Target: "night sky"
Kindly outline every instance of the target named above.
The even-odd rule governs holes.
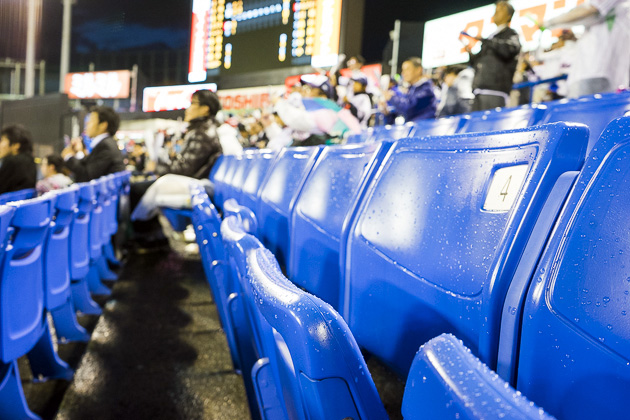
[[[188,46],[191,1],[155,0],[77,0],[73,10],[73,46],[77,52],[89,52],[97,49],[110,50],[163,46],[169,48],[180,48]],[[383,49],[388,41],[388,34],[397,18],[406,21],[423,21],[492,3],[486,0],[452,0],[440,2],[433,0],[415,0],[410,8],[410,1],[396,0],[366,0],[363,42],[363,53],[368,62],[380,61]],[[38,55],[55,65],[59,60],[62,12],[61,1],[44,1],[41,47]]]

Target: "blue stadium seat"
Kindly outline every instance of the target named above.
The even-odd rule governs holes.
[[[339,314],[330,306],[318,298],[300,290],[283,276],[272,254],[250,235],[243,235],[240,249],[246,258],[248,273],[247,279],[252,292],[251,297],[258,315],[268,328],[263,330],[265,342],[269,343],[276,355],[267,362],[263,360],[256,368],[268,367],[272,372],[264,372],[265,379],[272,378],[278,381],[276,386],[287,409],[289,418],[304,419],[386,419],[387,415],[381,402],[362,355],[347,326]],[[255,374],[263,374],[256,370]]]
[[[461,127],[458,132],[463,133],[483,132],[515,129],[529,127],[537,124],[541,119],[547,107],[543,105],[525,105],[517,108],[500,108],[472,113],[466,116],[462,117],[463,122]]]
[[[10,202],[17,201],[25,200],[33,198],[37,196],[37,191],[34,189],[26,189],[17,191],[6,193],[0,195],[0,205],[6,204]]]
[[[438,136],[449,135],[457,133],[463,121],[460,116],[454,116],[452,117],[434,119],[429,119],[414,121],[414,126],[409,133],[409,137],[415,137]]]
[[[33,377],[39,380],[49,378],[71,379],[73,373],[66,363],[59,359],[54,349],[44,306],[44,277],[43,250],[54,211],[54,197],[50,196],[13,203],[15,210],[11,223],[13,232],[5,251],[0,274],[0,376],[0,413],[7,418],[38,418],[29,409],[24,398],[17,362],[19,357],[28,354]]]
[[[240,202],[240,199],[244,182],[252,163],[260,157],[261,151],[259,150],[247,150],[237,161],[236,167],[228,184],[223,196],[223,201],[233,198]]]
[[[559,124],[510,131],[401,140],[395,143],[374,180],[367,188],[359,205],[353,210],[342,240],[343,288],[342,313],[360,345],[392,367],[402,378],[407,374],[415,353],[421,344],[442,333],[451,333],[461,339],[485,362],[495,367],[502,305],[516,265],[521,257],[531,230],[557,181],[565,172],[578,170],[584,160],[588,131],[584,126]]]
[[[416,126],[410,122],[403,125],[388,125],[371,127],[366,130],[366,132],[361,134],[361,141],[356,141],[356,136],[353,141],[348,141],[347,144],[360,143],[367,143],[385,140],[389,140],[391,141],[407,137],[411,131]]]
[[[258,230],[258,225],[256,216],[254,212],[248,207],[243,206],[238,203],[235,199],[229,199],[224,202],[223,213],[224,218],[225,218],[231,215],[236,216],[240,219],[243,226],[246,231],[255,234]]]
[[[548,108],[540,123],[542,124],[562,121],[585,123],[590,129],[590,134],[588,150],[589,152],[598,139],[607,125],[614,119],[627,115],[630,110],[630,93],[624,92],[617,94],[611,94],[590,96],[572,100],[565,100],[549,103]]]
[[[270,420],[287,418],[285,404],[280,401],[275,386],[277,382],[270,374],[266,366],[275,361],[275,350],[267,339],[270,333],[270,328],[258,315],[247,280],[248,272],[245,249],[252,246],[262,246],[258,240],[246,233],[239,217],[231,214],[221,223],[221,234],[227,253],[229,270],[233,291],[228,302],[236,343],[238,350],[243,377],[252,416]]]
[[[408,376],[403,400],[402,413],[405,420],[436,419],[449,419],[472,420],[491,419],[552,420],[553,418],[529,401],[517,391],[510,387],[482,363],[458,340],[450,334],[442,334],[422,346],[414,360]]]
[[[103,178],[90,181],[93,186],[96,198],[94,206],[91,213],[89,225],[89,237],[90,265],[87,277],[87,283],[91,293],[97,295],[103,295],[107,296],[111,294],[111,290],[101,282],[102,260],[104,260],[102,251],[104,242],[103,230],[104,224],[104,204],[107,198],[108,192]]]
[[[353,201],[359,199],[358,194],[363,183],[367,182],[379,167],[380,163],[391,146],[391,142],[384,142],[345,146],[330,146],[325,148],[314,166],[297,199],[291,215],[290,226],[290,243],[289,260],[287,268],[288,277],[295,283],[337,308],[339,304],[340,288],[340,272],[339,259],[340,239],[345,219]]]
[[[93,182],[77,184],[79,188],[79,199],[77,208],[77,212],[71,225],[70,236],[70,276],[72,284],[72,292],[75,309],[85,314],[96,315],[100,315],[102,311],[98,304],[91,297],[87,281],[87,276],[90,269],[90,223],[92,211],[96,205],[96,194]]]
[[[289,246],[289,219],[295,199],[321,152],[322,147],[293,147],[282,149],[270,171],[269,175],[260,188],[259,202],[255,211],[259,225],[258,236],[266,247],[274,253],[281,267],[285,267],[288,260]]]
[[[220,207],[223,202],[223,194],[227,184],[231,178],[235,169],[238,157],[233,155],[220,155],[211,170],[209,177],[210,181],[213,183],[214,191],[213,202]]]
[[[630,387],[630,274],[630,241],[628,235],[630,227],[630,118],[622,118],[611,123],[591,152],[562,213],[544,254],[532,275],[531,286],[527,288],[518,347],[518,364],[516,370],[507,370],[513,380],[515,376],[518,390],[559,419],[628,419]],[[499,358],[499,373],[507,368]]]
[[[263,182],[277,155],[277,152],[269,150],[261,150],[256,159],[253,160],[249,167],[244,179],[242,186],[242,191],[238,203],[255,211],[256,211],[260,189]]]
[[[44,251],[44,260],[45,268],[44,272],[45,284],[45,307],[51,314],[54,320],[56,335],[63,341],[89,341],[89,336],[85,329],[77,322],[72,296],[70,274],[70,232],[72,223],[76,214],[79,197],[79,186],[73,185],[62,190],[54,191],[55,199],[55,209],[54,220],[51,226],[51,231],[46,240],[46,245]]]

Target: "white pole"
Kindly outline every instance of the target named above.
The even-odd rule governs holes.
[[[392,47],[391,77],[392,76],[396,75],[398,70],[397,65],[399,58],[400,36],[401,24],[401,20],[396,20],[393,32],[390,36],[393,42]]]
[[[36,0],[28,0],[27,23],[27,42],[26,55],[25,78],[25,96],[30,97],[34,96],[35,80],[35,65],[36,21],[37,16],[36,12],[38,1]]]
[[[139,69],[137,64],[134,64],[132,68],[131,92],[130,105],[130,111],[134,113],[137,109],[138,89],[138,73]]]
[[[73,0],[63,0],[63,15],[62,38],[61,52],[60,73],[60,92],[64,93],[66,75],[69,71],[70,53],[71,25],[71,19],[72,15],[71,13]]]

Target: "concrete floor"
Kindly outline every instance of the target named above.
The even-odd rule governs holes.
[[[81,323],[93,332],[89,344],[59,344],[59,355],[77,369],[73,382],[51,381],[41,384],[33,384],[29,382],[27,360],[22,360],[20,366],[27,399],[32,410],[46,419],[74,420],[93,419],[228,419],[250,419],[242,378],[234,372],[227,345],[200,261],[186,260],[172,250],[146,254],[133,254],[121,271],[119,280],[113,284],[113,293],[108,299],[98,302],[105,306],[102,317],[81,317]]]

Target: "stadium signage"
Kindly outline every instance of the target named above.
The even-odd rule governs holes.
[[[117,71],[88,72],[80,73],[67,73],[65,81],[65,92],[70,99],[116,99],[129,98],[130,92],[131,71],[127,70],[121,70]]]
[[[422,61],[425,68],[431,68],[453,64],[467,62],[469,57],[463,47],[464,43],[470,42],[473,52],[479,51],[480,45],[477,41],[461,36],[461,30],[473,36],[489,37],[496,30],[496,26],[492,21],[495,5],[488,5],[426,22],[424,32]],[[513,0],[509,2],[515,7],[515,13],[510,26],[520,34],[523,51],[532,51],[542,47],[549,47],[561,31],[540,31],[536,23],[542,22],[565,12],[584,2],[584,0]]]
[[[144,112],[151,112],[175,110],[185,109],[189,107],[191,102],[191,97],[193,93],[199,90],[206,89],[211,90],[216,92],[218,86],[214,83],[208,83],[206,84],[183,85],[156,87],[148,87],[143,90],[143,106],[142,108]]]

